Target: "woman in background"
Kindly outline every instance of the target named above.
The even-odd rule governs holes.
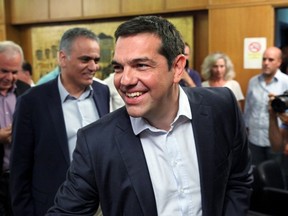
[[[229,57],[225,54],[220,52],[216,52],[209,55],[205,58],[201,67],[202,68],[201,72],[202,78],[206,81],[202,82],[202,87],[228,87],[234,94],[238,102],[239,106],[241,110],[244,103],[244,97],[243,93],[239,84],[236,80],[233,80],[236,74],[235,73],[233,64]]]

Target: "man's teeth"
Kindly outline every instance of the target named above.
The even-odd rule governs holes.
[[[127,96],[130,98],[137,97],[143,94],[144,93],[138,92],[134,92],[132,93],[126,93],[126,97]]]

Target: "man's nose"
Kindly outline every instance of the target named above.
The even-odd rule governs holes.
[[[136,74],[134,73],[136,73],[133,69],[129,67],[130,68],[124,68],[122,74],[122,76],[120,81],[122,85],[132,85],[136,83],[137,81]]]
[[[263,62],[265,65],[269,63],[269,59],[264,59]]]
[[[95,62],[94,60],[90,60],[88,64],[88,66],[89,70],[96,71],[98,71],[100,68],[99,62]]]

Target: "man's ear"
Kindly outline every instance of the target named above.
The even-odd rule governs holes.
[[[58,62],[60,66],[61,64],[62,68],[65,64],[66,66],[66,60],[67,56],[66,55],[63,51],[59,51],[58,54]]]
[[[184,55],[182,54],[179,55],[175,58],[174,63],[172,66],[174,71],[174,83],[179,83],[182,77],[182,73],[183,74],[186,62],[186,59]]]

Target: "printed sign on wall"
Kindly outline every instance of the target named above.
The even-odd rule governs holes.
[[[263,37],[255,38],[245,38],[244,41],[244,68],[247,69],[260,69],[262,65],[262,55],[266,48],[267,39]]]

